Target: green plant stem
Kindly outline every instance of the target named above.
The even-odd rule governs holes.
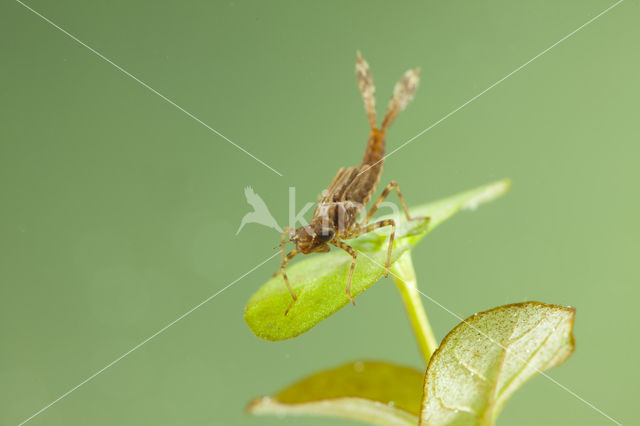
[[[416,337],[418,345],[425,360],[426,364],[428,364],[432,354],[438,346],[426,314],[417,285],[417,282],[410,251],[406,251],[389,269],[400,293],[402,297],[408,316]]]

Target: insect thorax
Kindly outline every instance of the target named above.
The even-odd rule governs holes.
[[[352,201],[341,201],[339,202],[319,203],[314,214],[312,222],[316,223],[320,223],[324,226],[335,230],[337,235],[343,235],[353,229],[357,224],[357,218],[366,205]]]

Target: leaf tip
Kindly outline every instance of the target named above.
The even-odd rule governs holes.
[[[486,186],[483,191],[465,202],[462,206],[462,209],[469,210],[476,210],[480,205],[493,200],[503,195],[510,190],[512,184],[511,180],[507,178],[493,183]]]
[[[272,400],[269,396],[262,396],[264,397],[259,397],[252,400],[246,405],[245,410],[246,413],[256,415],[265,414],[268,412],[268,408],[271,404]]]

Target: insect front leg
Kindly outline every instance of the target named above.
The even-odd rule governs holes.
[[[411,217],[399,187],[398,183],[395,181],[391,181],[386,187],[368,212],[366,217],[362,223],[363,225],[369,222],[375,213],[378,209],[380,205],[393,189],[396,189],[397,194],[402,206],[403,210],[408,221],[412,221],[419,220],[429,221],[431,219],[428,217]]]
[[[297,298],[292,288],[289,283],[288,277],[286,274],[286,266],[291,259],[292,259],[299,253],[297,249],[294,249],[285,256],[281,263],[280,272],[282,274],[287,287],[295,303]]]
[[[287,228],[285,228],[282,234],[281,242],[280,246],[281,254],[281,264],[280,269],[273,275],[276,276],[280,273],[282,274],[285,283],[293,299],[291,303],[285,312],[285,316],[297,300],[297,298],[289,282],[288,277],[286,273],[286,266],[290,260],[294,258],[300,252],[296,249],[292,250],[292,251],[285,255],[285,248],[290,230]]]
[[[297,297],[289,282],[288,277],[286,273],[286,266],[288,262],[296,256],[300,252],[296,249],[294,249],[285,256],[283,251],[283,258],[281,264],[280,271],[279,271],[282,275],[285,283],[293,299],[291,303],[285,312],[285,316],[293,306],[297,300]]]
[[[346,294],[347,294],[352,304],[355,306],[355,302],[351,294],[350,289],[356,263],[357,255],[356,251],[352,247],[340,240],[337,240],[330,243],[333,245],[344,250],[352,256],[352,261],[349,274],[346,290]]]

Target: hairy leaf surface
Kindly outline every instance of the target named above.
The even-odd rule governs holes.
[[[432,357],[426,373],[423,405],[420,424],[432,426],[480,426],[493,425],[501,409],[510,396],[527,380],[564,361],[574,351],[574,339],[572,333],[575,309],[533,302],[503,306],[474,315],[460,324],[447,335]]]

